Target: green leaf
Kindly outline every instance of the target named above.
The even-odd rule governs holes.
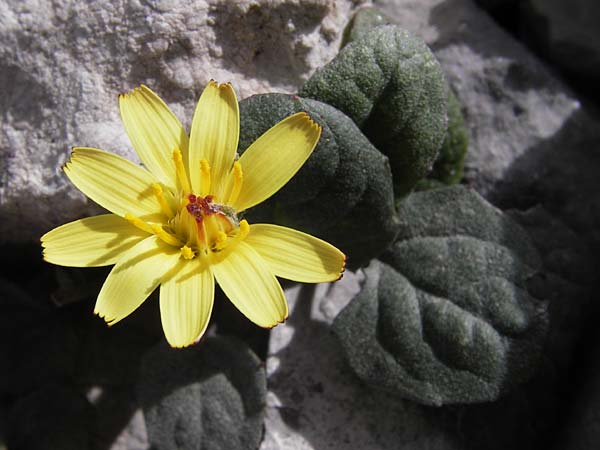
[[[365,7],[358,10],[354,15],[344,30],[341,47],[344,46],[363,37],[367,33],[377,26],[394,23],[392,19],[386,15],[376,7]]]
[[[265,94],[251,97],[240,102],[241,131],[239,149],[240,154],[258,137],[279,121],[291,114],[305,110],[323,129],[320,140],[312,155],[296,175],[277,194],[246,213],[251,222],[269,222],[291,227],[314,235],[330,242],[347,254],[349,267],[358,267],[383,251],[393,239],[396,233],[396,225],[392,181],[388,159],[372,146],[352,121],[342,113],[331,106],[312,100],[284,94]]]
[[[547,303],[534,298],[528,290],[528,283],[540,270],[540,260],[526,233],[515,223],[472,191],[457,186],[438,190],[416,193],[407,198],[399,210],[400,230],[397,242],[366,270],[367,279],[363,289],[336,318],[333,327],[355,372],[368,383],[425,404],[471,403],[495,400],[515,385],[531,378],[537,367],[548,325]]]
[[[431,189],[459,183],[463,176],[464,161],[468,146],[468,136],[463,117],[459,100],[451,90],[448,90],[448,127],[444,141],[431,171],[426,178],[419,181],[416,187],[419,190]]]
[[[422,40],[394,25],[382,25],[344,47],[334,60],[316,72],[305,84],[298,95],[312,98],[336,107],[352,119],[375,146],[390,159],[396,195],[402,197],[409,193],[419,179],[426,175],[436,158],[445,136],[447,124],[446,111],[447,90],[441,68],[431,51]]]
[[[228,338],[205,338],[198,346],[175,351],[164,344],[149,350],[143,358],[137,393],[143,408],[149,439],[153,449],[160,450],[203,448],[208,449],[227,449],[236,450],[258,448],[262,437],[266,390],[266,379],[263,365],[255,354],[239,341]]]

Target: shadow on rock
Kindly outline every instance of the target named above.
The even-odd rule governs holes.
[[[460,449],[459,438],[450,431],[456,427],[455,418],[442,409],[430,408],[395,397],[388,392],[371,389],[357,378],[343,356],[342,348],[327,323],[333,314],[331,302],[320,298],[344,295],[344,291],[334,294],[335,284],[326,293],[324,287],[301,286],[288,322],[274,330],[267,362],[269,391],[267,403],[266,435],[260,450],[274,450],[280,448],[283,442],[290,446],[296,445],[300,448],[350,448],[357,450],[411,448]]]
[[[305,62],[305,56],[311,51],[312,45],[302,42],[302,37],[319,27],[329,8],[325,3],[315,2],[308,7],[307,2],[284,4],[250,4],[245,6],[234,2],[225,2],[216,4],[208,16],[214,21],[213,28],[216,36],[216,44],[221,47],[222,55],[219,55],[223,62],[229,65],[230,69],[256,79],[265,79],[272,83],[278,83],[282,80],[289,80],[294,73],[297,78],[290,81],[298,85],[303,81],[301,76],[311,68]]]

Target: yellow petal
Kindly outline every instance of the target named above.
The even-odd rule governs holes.
[[[41,241],[44,248],[44,259],[48,262],[64,266],[79,267],[92,267],[110,265],[115,263],[123,253],[148,236],[148,234],[135,227],[125,220],[113,214],[107,214],[82,219],[65,224],[50,231],[41,237]]]
[[[232,205],[239,211],[247,209],[265,200],[276,192],[292,178],[310,156],[320,137],[321,127],[310,119],[306,113],[302,112],[293,115],[283,120],[268,130],[253,143],[240,157],[240,162],[244,172],[244,178],[241,192],[236,202]]]
[[[175,167],[172,157],[174,148],[178,148],[182,153],[184,162],[187,163],[188,151],[188,139],[187,134],[180,122],[164,102],[148,87],[142,85],[129,93],[119,95],[119,106],[124,126],[134,148],[145,167],[162,182],[173,189],[177,188]]]
[[[249,227],[250,231],[244,242],[253,247],[263,258],[273,273],[277,276],[296,281],[313,283],[334,281],[339,279],[345,267],[345,255],[332,245],[322,240],[307,234],[289,228],[267,224],[254,224]]]
[[[280,284],[260,255],[247,244],[240,242],[224,260],[213,266],[213,272],[218,283],[226,295],[239,310],[249,319],[256,324],[262,327],[270,328],[283,321],[287,318],[288,312],[287,303]]]
[[[121,257],[108,276],[99,294],[94,311],[108,323],[112,325],[130,314],[141,305],[160,283],[163,276],[167,274],[179,260],[180,252],[178,248],[164,244],[157,236],[150,236],[136,245]]]
[[[219,85],[212,79],[204,90],[199,100],[193,117],[190,137],[189,158],[189,169],[192,187],[195,192],[201,192],[201,160],[206,160],[211,168],[211,178],[213,185],[209,191],[221,200],[224,181],[232,166],[237,148],[239,136],[239,113],[238,104],[234,90],[229,83]]]
[[[162,217],[160,204],[153,192],[151,185],[157,181],[154,176],[141,167],[115,154],[93,148],[74,148],[69,162],[65,164],[64,171],[74,185],[88,197],[103,207],[117,215],[122,216],[128,213],[146,220],[158,220]]]
[[[201,267],[197,260],[181,260],[178,264],[181,270],[174,269],[178,272],[162,284],[160,290],[160,303],[161,319],[166,338],[172,347],[184,347],[196,343],[204,333],[208,325],[212,310],[214,298],[214,278],[209,267],[201,271]]]

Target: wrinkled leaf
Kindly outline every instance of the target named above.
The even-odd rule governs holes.
[[[277,193],[267,201],[248,211],[247,216],[251,222],[271,222],[294,228],[317,236],[330,242],[346,253],[350,267],[357,267],[382,252],[393,239],[396,231],[396,225],[392,182],[388,159],[373,147],[351,120],[335,108],[316,101],[283,94],[267,94],[253,96],[240,102],[241,129],[239,149],[241,154],[258,137],[276,123],[291,114],[305,110],[323,129],[320,140],[312,155],[295,176]]]
[[[446,113],[447,88],[440,66],[430,50],[423,41],[395,25],[382,25],[365,34],[342,49],[335,59],[316,72],[305,84],[298,95],[312,98],[336,107],[352,119],[375,146],[390,159],[396,194],[400,197],[406,195],[413,187],[417,181],[425,176],[435,160],[446,133],[447,122]]]
[[[362,290],[337,317],[333,325],[351,365],[360,377],[373,386],[390,390],[400,395],[426,404],[469,403],[494,400],[514,386],[531,378],[537,367],[547,329],[547,303],[534,298],[528,290],[528,282],[540,271],[540,259],[526,234],[518,225],[473,192],[460,186],[412,194],[399,209],[400,231],[397,242],[380,258],[385,262],[374,261],[366,271],[367,280]]]
[[[375,7],[365,7],[358,10],[354,15],[344,30],[342,41],[342,47],[361,38],[374,28],[381,25],[392,24],[393,20],[377,8]]]
[[[141,375],[137,388],[138,397],[142,405],[149,439],[153,449],[159,450],[184,449],[204,449],[253,450],[258,448],[262,435],[266,390],[266,380],[263,366],[257,356],[241,342],[228,338],[205,338],[200,345],[176,351],[163,344],[149,350],[143,357]]]

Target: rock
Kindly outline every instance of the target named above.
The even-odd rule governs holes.
[[[574,189],[584,191],[591,187],[586,181],[585,188],[574,187],[572,174],[583,170],[583,179],[588,180],[597,170],[597,160],[588,149],[596,147],[600,129],[598,122],[583,106],[578,97],[566,86],[540,61],[469,0],[428,0],[423,2],[409,1],[397,2],[382,0],[374,3],[404,27],[423,37],[439,61],[449,83],[461,101],[468,131],[470,147],[466,159],[465,176],[469,184],[493,203],[500,206],[527,208],[541,201],[551,213],[563,200],[556,201],[557,196],[571,197]],[[595,203],[590,218],[599,216]],[[559,182],[555,179],[557,175],[565,178]],[[570,219],[567,214],[561,214],[562,219]]]
[[[330,325],[335,317],[359,290],[364,277],[360,271],[356,273],[346,271],[341,281],[331,285],[296,286],[286,291],[291,313],[288,321],[272,330],[267,361],[268,388],[265,438],[259,450],[307,450],[326,449],[380,450],[461,449],[460,439],[455,433],[452,417],[449,421],[444,411],[429,408],[370,389],[355,377],[342,356],[339,343],[330,331]]]
[[[510,210],[509,215],[528,231],[541,255],[545,269],[543,276],[533,280],[529,287],[536,296],[549,300],[550,329],[544,354],[562,376],[568,375],[569,368],[576,362],[573,349],[580,346],[580,336],[590,308],[597,308],[594,301],[593,287],[595,282],[594,256],[585,241],[585,236],[581,236],[549,213],[541,205],[526,211]]]
[[[248,348],[236,339],[219,337],[207,337],[197,346],[175,351],[164,343],[147,351],[142,361],[141,374],[137,387],[138,398],[143,408],[149,440],[153,449],[160,450],[180,449],[235,450],[253,450],[257,448],[262,437],[266,390],[264,369],[258,357]]]
[[[3,366],[11,369],[2,371],[0,378],[0,396],[7,397],[22,396],[48,382],[61,383],[71,378],[76,370],[76,353],[79,348],[72,311],[66,310],[54,310],[48,305],[37,303],[39,299],[33,298],[19,286],[4,279],[0,279],[0,352]]]
[[[595,326],[590,332],[589,338],[592,342],[584,356],[587,362],[579,365],[579,371],[573,376],[574,382],[570,390],[573,394],[573,401],[568,404],[563,411],[564,428],[561,433],[555,448],[569,450],[585,450],[595,448],[600,440],[600,357],[599,335]]]
[[[577,88],[591,91],[598,98],[600,91],[597,85],[597,80],[600,76],[600,31],[598,27],[598,21],[600,17],[600,3],[594,0],[575,0],[568,2],[557,0],[528,0],[520,2],[521,16],[519,30],[524,39],[528,42],[545,57],[565,72]]]
[[[273,91],[295,92],[311,73],[337,53],[343,29],[358,2],[344,0],[333,3],[314,0],[279,0],[271,2],[234,2],[166,0],[151,2],[135,1],[117,4],[108,0],[93,2],[78,0],[54,5],[40,0],[27,0],[0,4],[0,84],[5,88],[0,103],[4,116],[0,129],[0,192],[1,242],[37,240],[42,233],[64,222],[97,212],[98,208],[90,203],[69,184],[59,167],[67,160],[71,146],[93,146],[116,152],[137,162],[119,118],[117,95],[145,82],[166,101],[185,125],[189,126],[198,95],[209,79],[232,82],[240,99],[252,94]]]

